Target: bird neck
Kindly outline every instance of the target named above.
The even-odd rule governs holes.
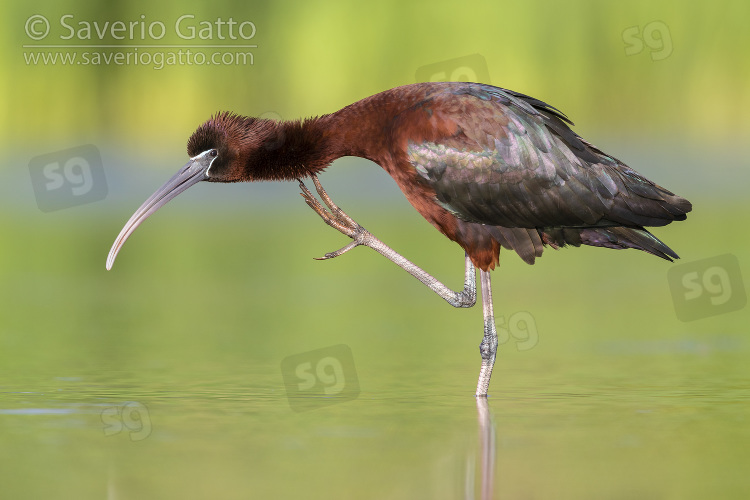
[[[356,156],[368,159],[381,164],[382,156],[387,150],[384,134],[384,123],[379,123],[378,116],[366,100],[346,107],[334,113],[304,120],[273,122],[260,145],[253,153],[247,155],[247,179],[252,180],[292,180],[306,177],[321,172],[335,160],[345,156]]]

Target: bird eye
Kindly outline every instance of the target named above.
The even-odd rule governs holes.
[[[209,156],[212,157],[216,157],[218,155],[218,151],[216,149],[212,149],[209,153]]]

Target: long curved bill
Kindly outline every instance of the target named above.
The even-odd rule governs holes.
[[[208,151],[193,158],[185,165],[170,179],[143,203],[127,222],[116,239],[109,253],[106,263],[106,269],[110,270],[120,249],[133,231],[152,214],[172,199],[193,185],[208,178],[208,170],[214,158],[209,156]]]

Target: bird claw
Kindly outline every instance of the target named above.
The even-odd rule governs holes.
[[[326,260],[337,257],[360,245],[366,244],[366,237],[371,234],[339,208],[328,195],[322,186],[316,175],[312,175],[316,190],[325,204],[325,206],[319,202],[302,181],[298,179],[299,185],[302,190],[301,194],[309,206],[322,218],[325,223],[354,240],[347,245],[336,251],[327,253],[322,257],[314,259],[319,260]]]
[[[352,241],[352,242],[338,250],[333,252],[328,252],[323,257],[315,258],[313,259],[317,260],[326,260],[337,257],[360,245],[360,243],[356,241]]]

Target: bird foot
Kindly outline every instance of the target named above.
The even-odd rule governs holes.
[[[302,190],[301,194],[307,203],[323,220],[327,224],[347,236],[354,240],[347,245],[336,251],[327,253],[322,257],[315,260],[325,260],[337,257],[360,245],[367,245],[367,240],[373,236],[370,233],[350,217],[333,202],[322,186],[316,175],[312,175],[313,182],[318,193],[325,204],[325,206],[319,202],[301,180],[297,179]]]

